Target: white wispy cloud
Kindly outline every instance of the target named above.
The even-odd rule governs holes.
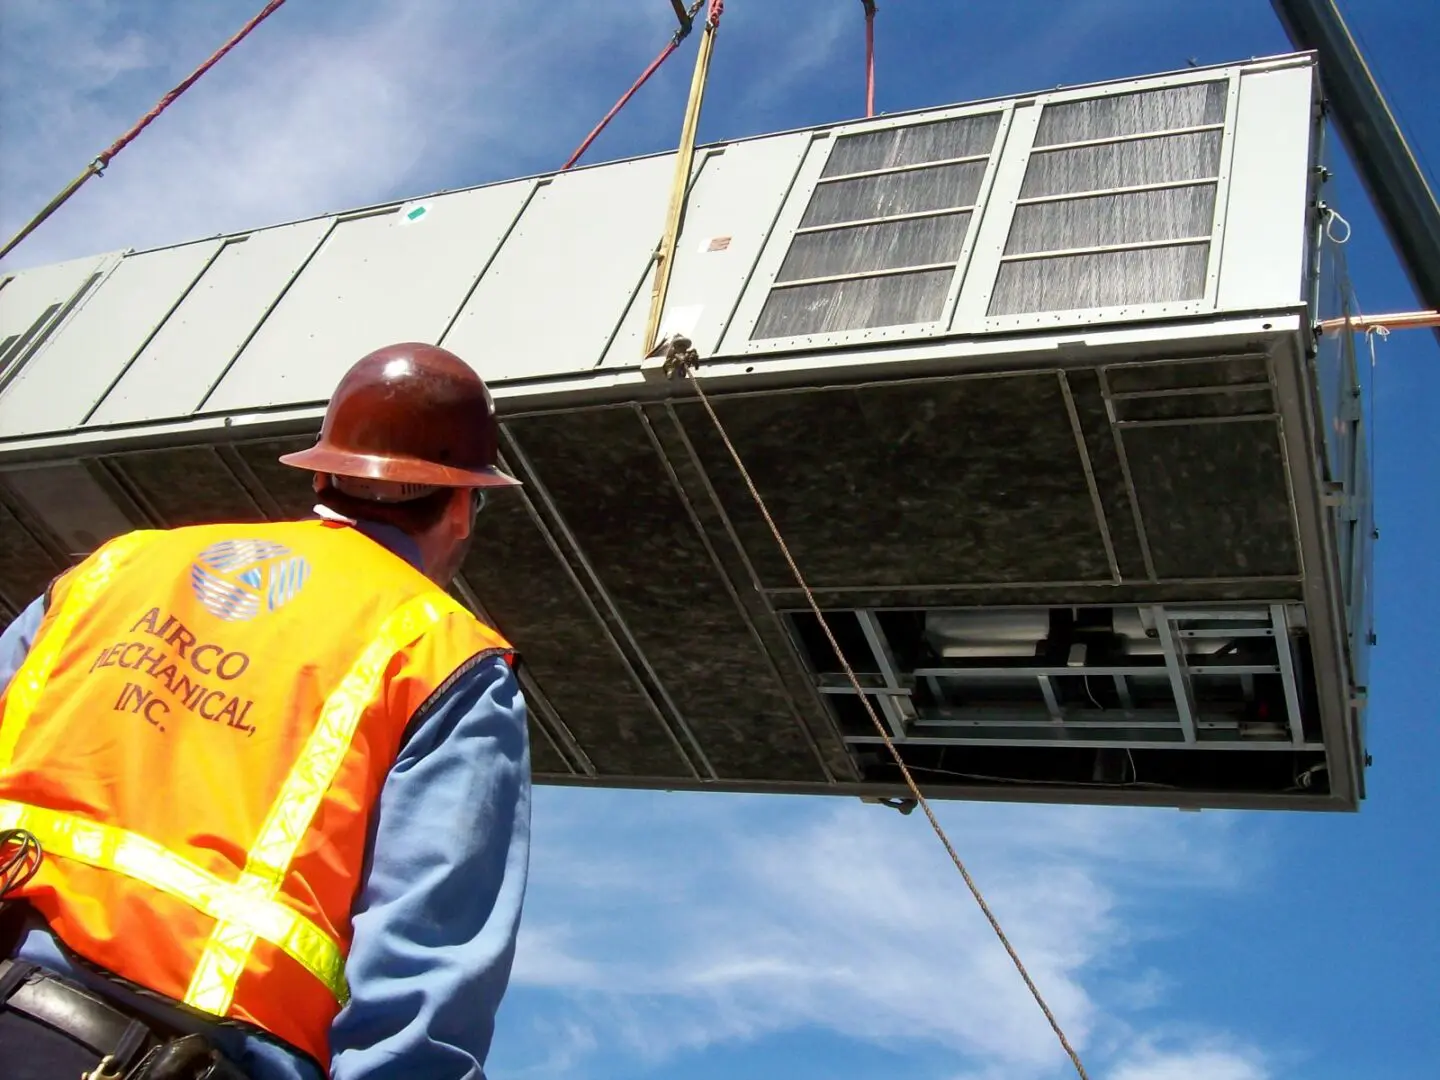
[[[535,885],[516,970],[516,986],[548,989],[564,1002],[560,1014],[589,1026],[596,1051],[621,1052],[651,1063],[711,1046],[809,1028],[890,1045],[951,1052],[974,1068],[1013,1078],[1063,1076],[1063,1054],[1039,1010],[920,814],[907,818],[847,800],[547,792],[537,813]],[[1008,935],[1072,1040],[1142,1078],[1146,1069],[1171,1069],[1190,1049],[1144,1050],[1145,1015],[1167,992],[1156,972],[1131,966],[1137,945],[1165,931],[1173,899],[1230,894],[1242,885],[1245,862],[1261,855],[1261,838],[1236,833],[1236,819],[1224,815],[1184,816],[1172,812],[976,805],[941,811]],[[1247,1050],[1201,1048],[1208,1058],[1259,1066]],[[1235,1080],[1260,1080],[1264,1074],[1232,1071]]]
[[[143,248],[556,168],[675,30],[666,4],[597,5],[579,0],[474,4],[464,0],[354,0],[343,5],[286,5],[255,30],[5,261],[16,268],[127,247]],[[119,0],[9,0],[0,17],[0,230],[9,235],[254,13],[254,0],[193,5],[170,0],[139,6]],[[776,34],[786,12],[738,8],[725,15],[716,72],[751,92],[725,95],[732,131],[707,121],[701,135],[712,138],[762,131],[789,92],[824,75],[846,41],[838,13],[824,13],[798,36]],[[696,34],[622,113],[585,160],[667,150],[675,142],[693,61]]]
[[[726,53],[717,63],[732,63],[731,38],[740,37],[742,51],[752,38],[766,37],[787,44],[783,64],[753,64],[739,88],[741,107],[764,114],[782,112],[792,91],[796,86],[823,83],[846,88],[841,98],[856,116],[863,112],[863,21],[858,4],[815,4],[800,0],[774,0],[764,5],[735,5],[725,14],[722,26]],[[786,128],[796,126],[794,118],[783,122]],[[829,120],[838,118],[834,113],[819,119]]]
[[[1138,1047],[1120,1061],[1112,1074],[1112,1080],[1237,1080],[1268,1080],[1273,1074],[1264,1057],[1252,1048],[1233,1046],[1219,1040],[1201,1040],[1188,1046],[1162,1048],[1151,1045]]]
[[[668,31],[666,10],[622,6],[595,20],[583,36],[569,32],[593,6],[570,0],[540,5],[466,3],[462,0],[358,0],[355,4],[283,7],[217,65],[6,261],[21,267],[106,250],[175,242],[378,201],[510,176],[519,169],[555,167],[609,104],[597,90],[592,58],[609,50],[640,56]],[[0,122],[6,153],[0,157],[0,222],[8,235],[242,23],[255,7],[249,0],[214,5],[154,4],[141,8],[112,0],[81,0],[61,5],[19,0],[5,10],[0,49]]]

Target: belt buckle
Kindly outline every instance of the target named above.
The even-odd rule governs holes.
[[[114,1070],[115,1061],[113,1055],[106,1055],[100,1062],[95,1070],[82,1073],[80,1080],[123,1080],[123,1074]]]

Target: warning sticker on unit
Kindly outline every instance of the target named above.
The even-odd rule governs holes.
[[[405,225],[415,224],[425,219],[431,211],[431,206],[426,202],[413,202],[402,205],[398,211],[398,224]]]

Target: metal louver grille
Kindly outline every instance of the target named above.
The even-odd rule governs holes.
[[[940,317],[961,256],[1000,123],[999,112],[844,136],[835,144],[756,325],[754,340],[927,322]]]
[[[1218,186],[1228,83],[1216,81],[1132,94],[1047,105],[1043,111],[989,306],[990,316],[1194,300],[1204,297]]]

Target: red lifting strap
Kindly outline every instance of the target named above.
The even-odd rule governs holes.
[[[168,93],[128,131],[96,158],[102,168],[181,95],[270,15],[284,4],[285,0],[271,0],[227,42],[184,80]]]
[[[875,84],[874,61],[874,21],[877,8],[874,0],[862,0],[865,9],[866,29],[866,117],[874,117],[874,100]]]
[[[630,88],[590,132],[562,167],[560,171],[565,171],[572,167],[586,151],[608,124],[630,99],[648,80],[662,64],[678,47],[678,33],[651,63]]]
[[[0,249],[0,259],[8,254],[63,204],[92,176],[100,174],[113,157],[132,141],[171,104],[272,13],[282,6],[285,0],[269,0],[262,10],[253,17],[213,55],[166,95],[133,126],[110,146],[104,150],[72,181]]]

